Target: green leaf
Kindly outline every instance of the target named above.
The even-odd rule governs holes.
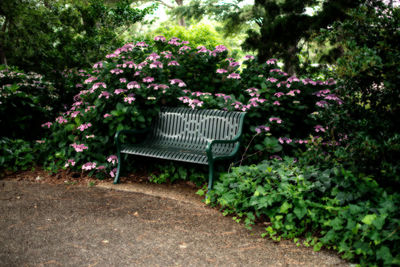
[[[371,225],[373,221],[377,218],[377,215],[375,214],[369,214],[367,215],[361,220],[364,224]]]
[[[291,204],[286,201],[281,205],[280,209],[280,213],[284,213],[287,214],[289,209],[292,207],[292,204]]]

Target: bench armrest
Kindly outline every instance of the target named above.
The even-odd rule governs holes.
[[[213,161],[216,159],[227,159],[232,157],[238,152],[240,145],[240,138],[241,140],[243,126],[244,120],[246,113],[242,113],[240,116],[239,126],[239,130],[237,134],[232,139],[226,140],[212,140],[208,143],[206,147],[206,151],[209,161]],[[212,146],[215,144],[233,144],[231,143],[236,143],[234,150],[228,155],[221,157],[214,157],[212,151]]]

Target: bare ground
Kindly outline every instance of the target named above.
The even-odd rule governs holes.
[[[291,241],[282,241],[278,243],[260,236],[263,229],[262,224],[249,231],[229,217],[224,217],[217,209],[206,206],[202,201],[202,197],[195,195],[196,188],[192,184],[184,182],[172,185],[158,185],[147,183],[147,176],[138,176],[123,178],[121,185],[112,185],[111,180],[99,181],[71,173],[61,173],[50,175],[42,171],[32,171],[9,175],[0,182],[0,266],[349,266],[337,254],[327,251],[314,252],[312,248],[298,247]]]

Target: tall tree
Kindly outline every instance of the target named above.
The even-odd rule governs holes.
[[[131,0],[125,0],[111,1],[111,4],[101,0],[8,0],[0,2],[0,53],[1,63],[7,63],[18,66],[24,69],[44,73],[56,69],[61,70],[67,67],[81,67],[87,65],[102,56],[112,48],[119,45],[122,41],[118,33],[120,27],[126,27],[143,19],[144,15],[152,11],[152,7],[144,10],[130,8]]]
[[[243,29],[243,25],[249,25],[252,27],[247,32],[247,37],[242,46],[246,50],[250,50],[257,51],[259,60],[264,62],[267,58],[278,57],[284,61],[286,71],[293,74],[297,71],[299,64],[298,54],[301,49],[301,44],[308,40],[314,33],[319,32],[320,28],[326,27],[336,21],[345,20],[348,9],[357,7],[362,0],[255,0],[254,5],[250,6],[243,6],[243,0],[237,0],[230,3],[221,3],[217,0],[211,0],[203,2],[197,0],[193,0],[190,4],[180,8],[175,11],[190,17],[201,18],[203,14],[211,15],[215,19],[224,21],[227,34]],[[305,11],[309,8],[318,10],[311,14]]]

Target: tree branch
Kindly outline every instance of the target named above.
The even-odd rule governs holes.
[[[167,7],[171,9],[176,8],[173,6],[168,4],[162,0],[155,0],[158,2]]]

